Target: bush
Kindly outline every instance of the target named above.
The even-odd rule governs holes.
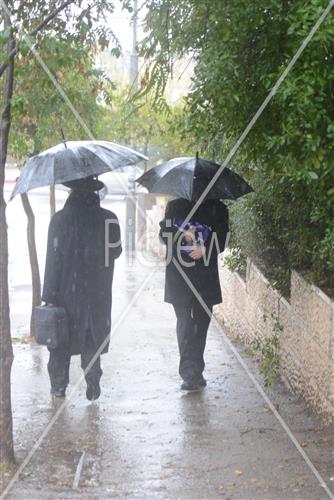
[[[326,18],[266,109],[258,120],[240,149],[233,165],[254,187],[257,195],[235,202],[231,208],[232,247],[234,251],[231,264],[236,266],[236,260],[249,256],[262,266],[270,280],[288,295],[290,269],[295,268],[320,286],[329,289],[334,287],[334,227],[334,17],[330,14]],[[159,66],[162,72],[171,69],[171,54],[183,55],[192,51],[195,68],[192,87],[186,99],[186,119],[183,125],[183,137],[192,138],[194,149],[200,149],[203,156],[222,161],[240,136],[328,4],[322,0],[274,0],[245,2],[236,0],[202,2],[181,0],[151,0],[148,21],[147,55],[151,56],[155,46],[159,46]],[[156,77],[157,86],[163,80]]]

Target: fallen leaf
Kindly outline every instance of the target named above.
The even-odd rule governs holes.
[[[237,469],[235,470],[235,474],[239,476],[243,474],[243,472],[241,470]]]

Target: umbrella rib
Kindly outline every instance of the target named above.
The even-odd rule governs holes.
[[[83,178],[83,176],[98,175],[110,171],[115,170],[120,167],[134,165],[147,158],[147,157],[136,151],[126,146],[120,145],[106,141],[67,141],[67,148],[65,151],[63,143],[54,146],[28,159],[23,170],[22,170],[11,195],[10,199],[13,199],[17,194],[26,192],[33,189],[53,184],[57,184],[71,180]],[[93,171],[96,166],[96,171]]]

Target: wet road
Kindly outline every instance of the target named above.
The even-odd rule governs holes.
[[[208,387],[199,393],[185,394],[180,391],[177,370],[178,358],[175,335],[175,322],[171,306],[163,303],[163,269],[159,263],[147,265],[143,256],[139,253],[136,259],[119,258],[115,275],[112,350],[102,358],[102,397],[93,404],[85,399],[85,386],[83,382],[66,401],[63,409],[6,498],[17,499],[80,499],[128,498],[195,499],[217,498],[232,499],[324,499],[328,497],[256,390],[235,358],[223,342],[222,332],[212,325],[210,329],[206,356]],[[23,461],[63,402],[50,398],[46,367],[47,357],[44,347],[16,344],[13,371],[13,398],[15,437],[18,458]],[[284,388],[278,387],[275,396],[280,411],[328,483],[333,475],[333,434],[321,429],[315,420]],[[78,356],[72,359],[70,393],[81,374]],[[21,312],[12,307],[12,315]],[[78,467],[81,457],[81,475]]]

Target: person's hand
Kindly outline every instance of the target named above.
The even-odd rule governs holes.
[[[206,250],[204,245],[195,245],[194,248],[189,255],[193,260],[198,260],[204,257],[205,256],[205,252]]]
[[[191,242],[194,241],[195,237],[196,228],[192,226],[188,230],[184,232],[184,236],[187,242]]]

